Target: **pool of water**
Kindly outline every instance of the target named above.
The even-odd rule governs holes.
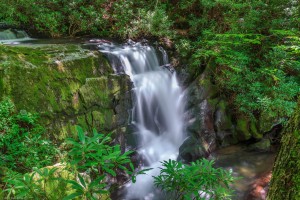
[[[246,197],[252,185],[257,179],[271,171],[275,160],[276,152],[252,152],[248,151],[245,147],[236,145],[238,146],[232,146],[221,149],[215,152],[212,156],[216,161],[216,166],[232,170],[235,177],[239,177],[239,179],[234,183],[233,187],[235,191],[234,197],[231,199],[238,200],[247,199]]]

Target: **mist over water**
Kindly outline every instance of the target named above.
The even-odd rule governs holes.
[[[183,118],[184,106],[182,89],[179,85],[176,77],[176,73],[172,73],[163,66],[169,63],[167,55],[163,48],[156,49],[150,46],[137,43],[133,43],[123,46],[116,46],[112,44],[104,44],[99,46],[100,51],[106,54],[110,61],[116,73],[125,73],[129,75],[134,85],[135,100],[132,112],[132,123],[136,128],[139,140],[138,143],[138,152],[145,161],[144,168],[155,168],[144,175],[139,175],[135,184],[128,183],[127,188],[127,194],[125,199],[129,200],[136,199],[155,199],[153,180],[152,176],[159,174],[159,168],[161,165],[160,161],[171,159],[177,159],[179,148],[185,137],[183,126]]]

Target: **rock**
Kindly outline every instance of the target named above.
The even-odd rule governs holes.
[[[249,130],[248,124],[248,120],[244,118],[239,118],[237,121],[236,125],[237,137],[239,141],[245,141],[250,139],[251,138],[251,134]]]
[[[226,102],[224,100],[220,100],[216,107],[216,109],[214,115],[214,124],[216,132],[217,139],[219,146],[225,147],[226,146],[239,143],[234,133],[234,126],[231,119],[231,116],[227,110],[228,109],[227,106]]]
[[[244,199],[247,200],[265,200],[267,196],[268,190],[269,189],[268,185],[270,182],[272,174],[273,173],[269,172],[258,177],[252,185],[251,183],[251,188],[248,192]]]
[[[247,148],[248,151],[254,151],[263,152],[267,152],[271,150],[271,141],[269,139],[265,138],[261,140],[253,144],[252,144],[249,146]]]
[[[198,140],[198,142],[193,142],[190,144],[195,146],[190,148],[188,151],[197,151],[198,145],[205,150],[205,154],[215,149],[217,144],[216,139],[216,133],[214,127],[214,114],[216,105],[218,101],[216,97],[217,93],[216,87],[211,83],[205,71],[187,88],[187,113],[186,111],[187,129],[188,135],[195,140]],[[199,152],[194,155],[193,153],[192,159],[198,157]],[[183,148],[187,145],[184,145],[180,148]],[[184,152],[184,150],[181,151]]]
[[[190,137],[187,138],[180,147],[179,149],[179,153],[178,160],[183,160],[183,161],[188,163],[199,159],[205,157],[203,158],[207,158],[209,156],[209,152],[208,149],[205,149],[202,143],[196,138],[190,136]]]
[[[6,96],[10,97],[16,105],[17,110],[23,109],[40,115],[40,123],[46,127],[49,135],[54,139],[61,141],[65,138],[71,135],[75,125],[79,125],[88,130],[95,128],[100,132],[110,132],[116,129],[127,125],[127,119],[130,118],[128,110],[131,109],[131,93],[132,83],[126,75],[112,75],[113,71],[106,58],[97,51],[84,50],[78,45],[73,45],[67,44],[67,45],[19,46],[0,46],[0,99]]]
[[[252,138],[256,139],[260,139],[263,138],[263,133],[258,131],[257,127],[255,122],[248,119],[242,116],[239,116],[237,120],[236,125],[237,139],[240,141],[246,141]]]
[[[44,168],[39,169],[40,171],[49,170],[55,168],[56,170],[53,175],[54,176],[46,176],[47,180],[47,182],[43,181],[46,179],[41,178],[39,174],[37,172],[34,176],[34,180],[37,181],[42,181],[38,183],[38,187],[39,186],[44,188],[40,188],[45,192],[45,195],[50,199],[62,199],[67,196],[75,192],[75,191],[70,184],[65,181],[61,179],[68,180],[73,180],[75,179],[75,175],[66,169],[66,165],[62,164],[59,163],[52,166],[48,166]]]

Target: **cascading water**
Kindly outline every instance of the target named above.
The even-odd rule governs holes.
[[[139,140],[138,151],[145,161],[144,168],[154,168],[146,175],[138,175],[136,184],[127,184],[127,194],[125,199],[129,200],[136,199],[155,199],[152,176],[158,174],[161,160],[176,159],[178,154],[178,150],[184,139],[183,120],[184,105],[182,100],[183,94],[176,78],[176,73],[172,74],[169,70],[161,66],[168,64],[168,58],[166,52],[160,47],[158,52],[152,47],[138,43],[131,43],[121,47],[106,43],[99,46],[101,52],[105,53],[109,59],[116,73],[122,73],[122,70],[129,75],[134,85],[135,100],[133,110],[131,122],[136,128]],[[158,53],[162,54],[162,59],[159,59],[157,55]]]
[[[7,30],[0,31],[0,40],[7,40],[20,39],[29,38],[28,34],[24,31],[18,30],[13,31],[9,29]]]

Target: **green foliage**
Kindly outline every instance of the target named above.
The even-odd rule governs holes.
[[[95,200],[102,196],[109,193],[106,188],[107,188],[107,184],[104,181],[105,176],[103,175],[94,180],[89,182],[84,179],[84,177],[79,174],[78,175],[79,182],[73,180],[69,180],[67,181],[72,187],[75,191],[69,195],[64,198],[64,200],[75,199],[73,198],[79,197],[82,199],[93,199]]]
[[[71,138],[67,139],[67,144],[71,144],[71,148],[68,154],[70,158],[70,163],[74,169],[86,174],[88,174],[89,178],[85,178],[78,172],[78,181],[71,180],[67,181],[72,185],[73,190],[75,191],[64,199],[72,199],[76,197],[80,197],[83,199],[97,199],[97,197],[107,194],[109,188],[105,179],[106,176],[115,176],[122,171],[127,173],[135,177],[134,172],[134,168],[129,156],[133,152],[129,151],[122,153],[119,145],[111,145],[112,140],[110,135],[99,134],[95,129],[93,132],[93,136],[89,137],[85,133],[81,127],[77,126],[78,140],[80,141],[77,141]]]
[[[129,156],[133,151],[128,151],[124,153],[121,153],[120,145],[110,146],[111,139],[110,135],[98,134],[96,130],[93,131],[93,136],[91,137],[86,136],[82,128],[78,126],[77,129],[79,142],[71,138],[67,139],[68,144],[72,145],[72,149],[68,153],[71,159],[71,164],[76,166],[80,170],[89,170],[98,174],[108,173],[112,176],[116,176],[116,170],[119,169],[127,171],[126,165],[131,163]]]
[[[193,162],[189,164],[191,165],[186,165],[180,162],[172,160],[162,162],[163,166],[159,175],[154,177],[155,181],[154,182],[156,186],[160,188],[165,192],[169,199],[211,199],[230,199],[231,194],[232,192],[229,185],[234,180],[230,171],[227,171],[220,168],[213,168],[213,161],[209,161],[204,159]]]
[[[176,46],[179,53],[184,57],[189,59],[191,68],[202,70],[203,66],[209,69],[212,75],[213,81],[220,89],[233,109],[238,113],[253,119],[260,120],[277,121],[286,117],[290,117],[296,105],[296,97],[300,94],[299,63],[299,23],[299,4],[289,0],[264,2],[256,0],[250,2],[246,1],[234,1],[230,0],[214,1],[200,0],[202,1],[191,0],[187,1],[183,0],[174,5],[170,5],[169,13],[173,13],[176,8],[176,14],[172,14],[169,18],[174,21],[179,22],[174,24],[178,28],[188,30],[188,33],[178,36],[179,42]]]
[[[23,172],[30,171],[34,166],[39,168],[51,164],[53,161],[57,152],[56,147],[48,140],[44,138],[44,129],[37,121],[37,116],[22,110],[18,113],[15,113],[15,108],[13,103],[8,99],[6,99],[0,102],[0,164],[2,167],[6,167],[19,172]]]
[[[76,198],[85,199],[93,199],[106,198],[109,194],[109,186],[106,178],[111,176],[115,177],[119,173],[123,171],[131,175],[135,181],[135,175],[142,174],[147,170],[143,170],[139,172],[134,172],[134,168],[129,156],[132,152],[130,151],[122,153],[119,145],[111,145],[112,141],[110,135],[98,134],[94,129],[92,137],[86,135],[82,128],[77,126],[78,141],[71,138],[67,139],[70,149],[68,153],[67,165],[60,169],[56,167],[49,167],[39,169],[34,167],[33,172],[22,175],[10,170],[7,172],[4,180],[4,193],[7,198],[46,199],[72,199]],[[73,171],[74,176],[69,176],[63,175],[64,173],[71,174],[67,171]],[[69,190],[65,192],[61,192],[58,187],[58,186]],[[60,194],[56,194],[60,191]]]
[[[0,13],[0,21],[13,25],[21,25],[29,27],[36,31],[52,37],[71,36],[75,36],[79,34],[94,34],[102,36],[119,36],[124,38],[129,37],[139,37],[145,35],[161,36],[171,33],[169,29],[171,24],[163,8],[154,7],[154,3],[148,3],[145,10],[145,1],[129,1],[125,0],[117,1],[108,1],[104,0],[90,1],[76,0],[71,2],[67,1],[54,0],[50,1],[22,0],[17,3],[9,0],[4,0],[0,6],[0,10],[4,11]]]
[[[48,193],[46,189],[48,185],[51,181],[56,180],[55,173],[57,170],[57,168],[53,168],[49,170],[48,168],[39,169],[35,168],[34,169],[32,173],[27,173],[23,175],[13,172],[9,172],[6,177],[5,184],[6,182],[6,189],[3,191],[6,192],[6,198],[8,199],[12,198],[31,199],[53,199],[54,193]]]
[[[170,28],[172,24],[163,8],[157,8],[156,7],[154,11],[146,11],[148,10],[141,8],[143,9],[138,9],[138,17],[130,23],[129,28],[128,26],[124,32],[130,38],[137,38],[154,36],[161,37],[167,36],[171,37],[174,35],[171,30]]]

